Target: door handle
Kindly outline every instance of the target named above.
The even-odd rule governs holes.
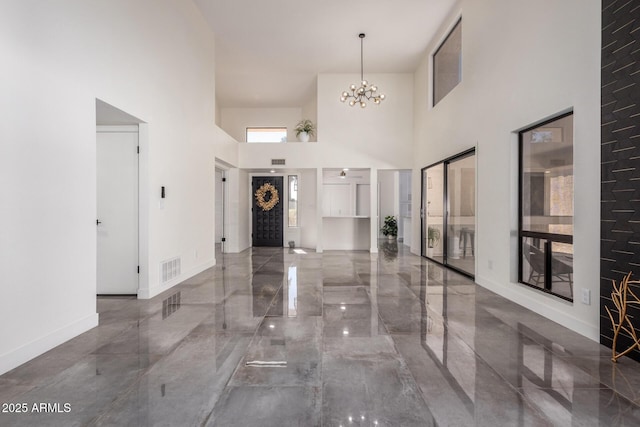
[[[98,218],[96,221],[96,225],[98,225],[102,223]]]

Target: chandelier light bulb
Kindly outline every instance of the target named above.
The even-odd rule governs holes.
[[[360,104],[361,108],[365,108],[366,107],[366,103],[363,101],[361,101]]]
[[[377,91],[377,87],[376,86],[372,86],[371,89],[372,92],[376,92]]]
[[[354,106],[355,104],[355,100],[351,100],[349,103],[350,106]]]
[[[366,87],[368,84],[369,83],[365,80],[364,79],[361,83],[363,87]]]
[[[346,97],[345,98],[349,96],[348,92],[344,91],[342,94],[342,97]]]
[[[350,87],[350,88],[352,91],[356,89],[356,85],[354,84],[353,83]]]
[[[340,99],[341,102],[345,102],[346,101],[346,97],[345,96],[341,96]]]
[[[385,95],[383,94],[379,95],[380,102],[381,101],[385,99]]]

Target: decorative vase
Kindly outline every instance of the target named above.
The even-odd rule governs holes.
[[[391,241],[396,239],[396,236],[392,235],[387,235],[388,240]]]
[[[300,134],[299,132],[298,138],[300,142],[308,142],[309,140],[309,134],[306,132],[301,132]]]

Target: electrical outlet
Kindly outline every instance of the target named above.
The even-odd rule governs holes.
[[[590,290],[583,287],[581,297],[582,295],[582,300],[581,302],[586,305],[590,305]]]

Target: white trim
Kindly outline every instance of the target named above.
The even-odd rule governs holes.
[[[512,283],[506,285],[500,284],[489,279],[480,276],[476,276],[475,280],[477,284],[491,291],[508,299],[513,302],[576,332],[596,342],[599,342],[599,325],[591,325],[575,317],[570,315],[565,306],[572,306],[572,303],[549,296],[550,299],[540,300],[529,295],[520,292],[521,288],[538,294],[539,291],[531,289],[525,285]]]
[[[188,279],[198,274],[207,269],[215,266],[216,262],[215,258],[195,267],[188,272],[181,275],[163,284],[157,286],[146,288],[140,288],[138,294],[138,299],[150,299]]]
[[[5,373],[15,368],[67,341],[97,326],[99,321],[98,313],[93,313],[32,341],[7,353],[0,355],[0,375]]]
[[[138,294],[144,289],[148,289],[150,280],[150,260],[149,249],[150,235],[149,226],[150,210],[149,157],[148,155],[150,146],[149,141],[149,125],[141,122],[138,126],[139,131],[138,138],[139,153],[138,158],[138,252],[138,261],[140,268],[140,273],[138,279]]]
[[[139,124],[133,125],[96,125],[97,132],[102,133],[139,133]]]

